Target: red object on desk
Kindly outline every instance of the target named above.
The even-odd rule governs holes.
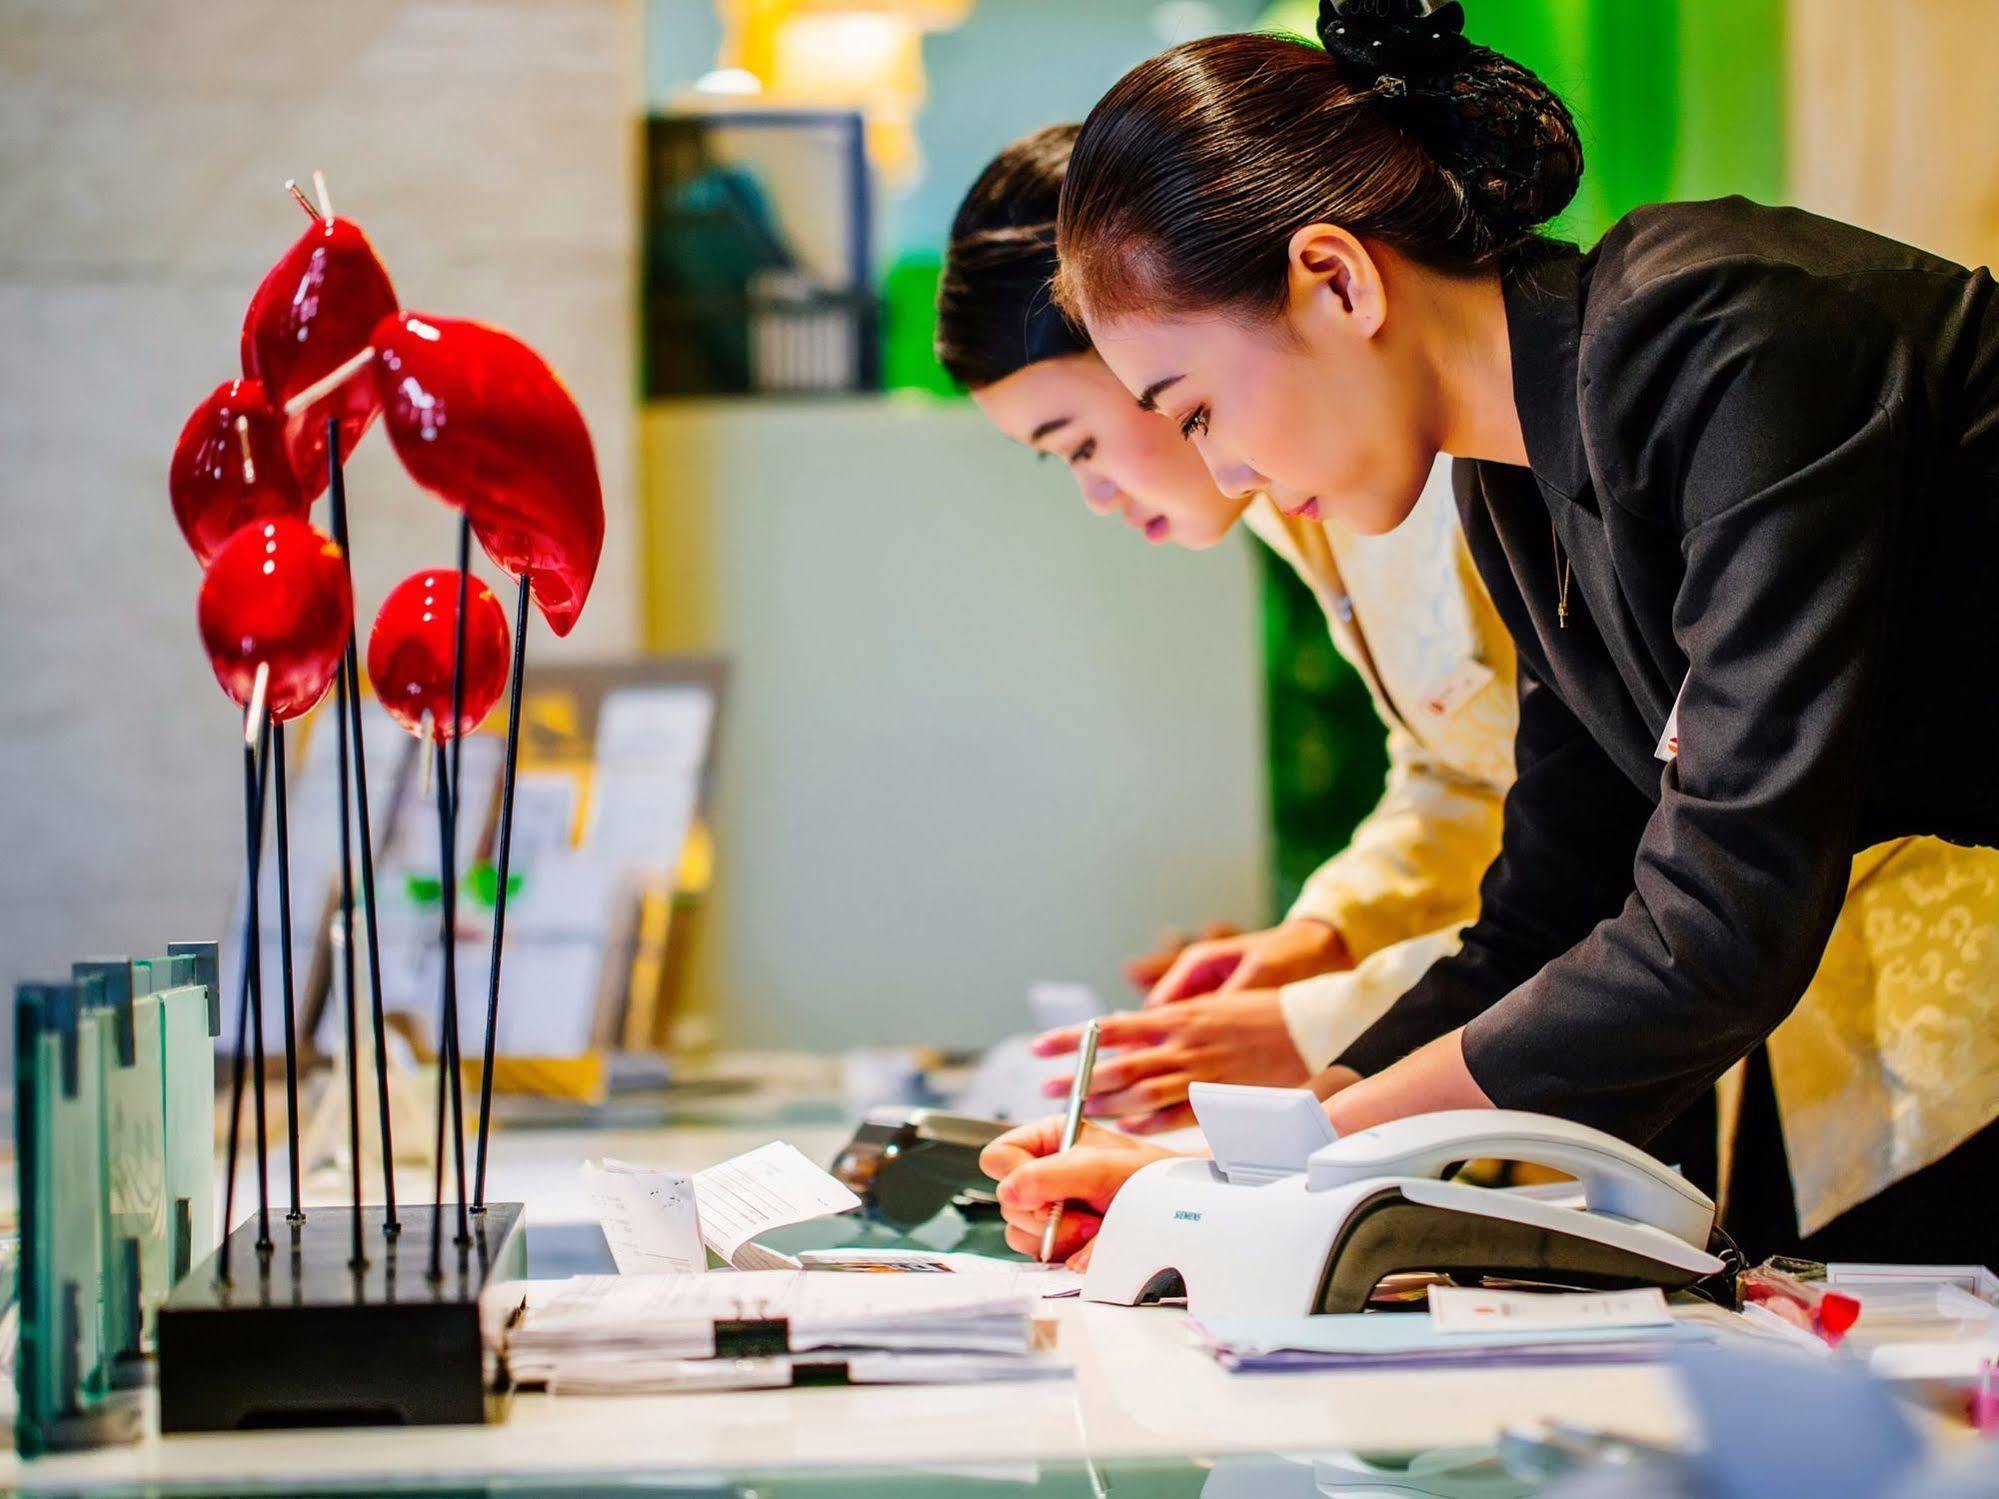
[[[259,381],[248,378],[223,382],[193,410],[178,439],[169,472],[169,493],[175,517],[198,561],[205,569],[231,535],[250,521],[282,517],[305,520],[311,504],[297,482],[286,447],[281,414],[271,406]]]
[[[455,731],[451,725],[459,575],[456,569],[434,569],[412,574],[386,598],[369,637],[367,664],[374,691],[386,710],[410,732],[422,735],[428,714],[430,733],[439,742],[476,728],[488,715],[505,689],[509,667],[510,634],[503,608],[489,588],[475,577],[469,581],[465,642],[466,654],[462,709]]]
[[[1861,1317],[1862,1301],[1816,1280],[1807,1281],[1767,1263],[1743,1272],[1737,1285],[1744,1302],[1763,1305],[1774,1314],[1818,1336],[1829,1345],[1836,1346]]]
[[[240,704],[248,706],[259,665],[270,667],[266,699],[271,717],[281,722],[302,716],[323,698],[341,664],[352,623],[352,594],[342,553],[332,540],[301,520],[280,517],[252,523],[239,529],[217,552],[204,577],[196,609],[200,632],[219,683]]]
[[[245,374],[261,381],[273,406],[278,408],[368,347],[370,332],[399,305],[390,278],[364,233],[350,219],[317,218],[267,274],[250,301],[241,333],[241,360]],[[284,420],[291,465],[308,500],[316,498],[327,486],[326,421],[338,417],[342,455],[351,454],[379,409],[378,387],[363,375],[347,381]]]
[[[531,594],[556,635],[567,635],[583,609],[600,559],[604,533],[603,501],[592,441],[577,406],[555,372],[527,345],[502,329],[479,323],[403,311],[374,328],[371,341],[378,354],[371,368],[390,438],[405,467],[418,483],[466,514],[483,548],[496,564],[516,578],[527,575]]]

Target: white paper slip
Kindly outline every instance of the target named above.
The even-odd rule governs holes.
[[[753,1242],[757,1234],[852,1209],[860,1203],[853,1193],[787,1143],[775,1142],[692,1175],[613,1160],[583,1164],[589,1194],[621,1274],[689,1273],[706,1270],[708,1250],[738,1270],[798,1269],[798,1260]]]
[[[1009,1289],[1045,1299],[1079,1295],[1084,1276],[1061,1265],[998,1258],[979,1254],[890,1249],[830,1249],[804,1251],[799,1258],[802,1269],[834,1273],[880,1273],[951,1274],[994,1278]]]
[[[1664,762],[1671,762],[1677,759],[1680,752],[1680,738],[1679,715],[1689,677],[1683,683],[1676,697],[1655,749],[1655,759]]]
[[[694,1184],[704,1242],[722,1259],[743,1270],[797,1263],[749,1241],[764,1232],[859,1208],[860,1198],[788,1143],[774,1142],[694,1174]]]
[[[1670,1325],[1672,1318],[1662,1292],[1656,1287],[1604,1293],[1547,1293],[1502,1291],[1438,1285],[1428,1292],[1431,1323],[1438,1333],[1507,1333],[1572,1331],[1583,1329]]]
[[[1422,697],[1423,712],[1434,719],[1446,719],[1455,714],[1497,678],[1491,667],[1475,659],[1468,659],[1460,664],[1447,676],[1434,684]]]
[[[586,1161],[582,1167],[592,1202],[620,1274],[695,1273],[706,1271],[707,1257],[702,1236],[694,1182],[691,1175],[607,1159],[600,1165]]]

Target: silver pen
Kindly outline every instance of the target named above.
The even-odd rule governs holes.
[[[1082,1129],[1084,1104],[1089,1092],[1099,1045],[1100,1021],[1092,1019],[1085,1027],[1078,1051],[1078,1058],[1068,1099],[1060,1150],[1065,1152],[1076,1145]],[[1041,1240],[1039,1260],[1044,1263],[1050,1261],[1063,1216],[1063,1204],[1057,1203],[1052,1211]]]

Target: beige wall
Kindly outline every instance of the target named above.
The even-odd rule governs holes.
[[[1790,171],[1792,200],[1819,213],[1853,222],[1972,265],[1999,265],[1999,8],[1985,0],[1793,0],[1787,17],[1790,30]]]
[[[572,385],[595,435],[610,515],[606,559],[588,614],[567,643],[534,626],[535,661],[628,649],[637,636],[633,543],[633,165],[640,56],[634,0],[0,0],[0,759],[0,985],[91,951],[146,949],[220,928],[241,844],[238,762],[231,755],[231,713],[198,648],[192,616],[198,573],[169,514],[164,478],[175,435],[195,401],[235,370],[239,322],[251,288],[302,225],[280,182],[326,168],[337,208],[368,229],[408,305],[506,324],[541,349]],[[410,569],[451,559],[451,517],[405,479],[380,433],[372,433],[350,469],[359,613],[366,624],[387,589]]]

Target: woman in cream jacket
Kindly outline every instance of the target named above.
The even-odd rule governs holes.
[[[1377,541],[1221,493],[1191,450],[1154,417],[1140,411],[1044,297],[1054,265],[1052,222],[1073,127],[1052,127],[1009,146],[975,184],[958,214],[939,297],[938,356],[1000,430],[1044,457],[1066,461],[1093,511],[1122,518],[1151,541],[1205,549],[1244,521],[1296,569],[1322,603],[1336,647],[1361,673],[1389,730],[1389,789],[1348,847],[1313,876],[1290,915],[1270,931],[1191,948],[1155,988],[1147,1011],[1111,1020],[1118,1044],[1154,1043],[1101,1064],[1099,1077],[1173,1059],[1127,1088],[1106,1086],[1094,1106],[1144,1130],[1178,1122],[1188,1081],[1219,1078],[1303,1084],[1454,944],[1454,931],[1476,914],[1476,884],[1499,844],[1499,806],[1509,780],[1514,711],[1511,645],[1471,576],[1444,471],[1437,472],[1419,524]],[[1041,1043],[1051,1055],[1074,1041],[1056,1032]]]

